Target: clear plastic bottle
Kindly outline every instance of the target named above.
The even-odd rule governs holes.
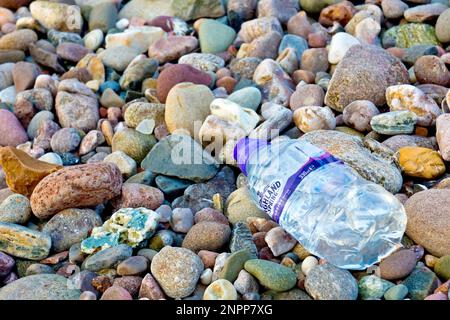
[[[390,193],[381,186],[364,179],[353,169],[323,150],[305,141],[299,140],[289,140],[272,143],[263,140],[243,138],[236,145],[234,155],[243,173],[247,176],[250,192],[255,202],[311,253],[339,267],[347,269],[362,270],[376,263],[400,247],[400,242],[406,227],[406,215],[402,204]]]

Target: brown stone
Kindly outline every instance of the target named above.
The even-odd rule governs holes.
[[[381,278],[389,280],[394,280],[404,278],[410,274],[413,270],[416,264],[416,254],[411,250],[406,249],[395,252],[386,258],[387,259],[382,260],[379,266],[380,270],[380,274]]]
[[[161,206],[164,200],[164,196],[162,192],[157,188],[137,183],[124,183],[122,187],[122,195],[118,198],[114,199],[113,203],[114,207],[119,208],[135,208],[144,207],[149,209],[154,210]]]
[[[11,191],[21,194],[25,196],[30,196],[37,185],[44,177],[60,169],[60,166],[37,160],[33,158],[23,151],[12,147],[4,147],[0,149],[0,163],[5,173],[7,185]]]
[[[327,26],[332,26],[334,22],[339,22],[343,27],[350,21],[354,14],[355,14],[356,10],[353,4],[349,1],[344,1],[339,3],[329,6],[323,9],[320,14],[319,21],[322,25]]]
[[[122,175],[119,169],[115,164],[109,163],[94,163],[92,164],[78,165],[62,169],[44,178],[35,188],[31,196],[30,201],[33,212],[36,216],[42,219],[48,218],[58,212],[68,208],[85,207],[95,206],[120,195],[122,184]]]

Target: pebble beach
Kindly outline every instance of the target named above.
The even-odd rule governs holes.
[[[450,300],[450,0],[56,0],[48,1],[0,0],[0,300]],[[402,203],[407,220],[401,242],[393,252],[365,270],[342,269],[312,253],[267,214],[252,197],[247,178],[236,161],[235,146],[240,139],[247,137],[275,143],[295,139],[308,142],[333,155],[367,181],[380,185]]]

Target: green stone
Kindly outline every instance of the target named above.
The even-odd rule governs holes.
[[[121,262],[132,256],[132,248],[126,245],[122,244],[117,246],[108,248],[98,252],[90,256],[84,261],[82,265],[82,269],[83,269],[95,272],[99,271],[103,269],[108,269],[112,267],[115,267]]]
[[[157,186],[164,194],[169,195],[178,195],[182,194],[184,190],[188,187],[193,184],[191,181],[183,179],[179,179],[160,175],[156,177],[155,182]]]
[[[312,299],[305,291],[298,289],[294,288],[286,292],[275,292],[272,297],[273,297],[273,300],[312,300]]]
[[[233,282],[238,278],[239,273],[244,267],[245,262],[252,259],[256,259],[257,257],[255,254],[246,249],[244,249],[233,253],[226,259],[222,270],[219,275],[219,278],[229,280],[227,281]]]
[[[302,9],[303,10],[310,14],[315,14],[320,13],[320,11],[324,8],[328,6],[339,2],[343,0],[300,0],[300,5]]]
[[[54,274],[40,274],[36,275],[33,275],[21,278],[1,288],[0,289],[0,300],[78,300],[81,293],[80,289],[73,288],[68,286],[68,280],[62,276]]]
[[[26,276],[26,271],[30,265],[31,265],[37,262],[36,261],[20,259],[18,258],[14,260],[16,261],[17,275],[21,278]]]
[[[446,281],[446,280],[450,279],[450,254],[448,255],[442,256],[436,263],[434,267],[434,270],[437,275],[441,278]]]
[[[157,142],[153,135],[146,135],[139,132],[133,129],[126,128],[115,133],[112,142],[112,151],[122,151],[129,156],[134,159],[138,163],[142,161]]]
[[[140,91],[142,82],[144,79],[152,77],[156,71],[158,67],[158,61],[154,59],[150,59],[146,58],[137,61],[129,65],[120,79],[119,84],[123,90],[133,90]]]
[[[401,284],[397,285],[396,285],[387,290],[385,294],[384,295],[385,300],[402,300],[406,297],[408,293],[408,289],[405,285]]]
[[[244,266],[245,270],[257,278],[261,285],[267,288],[275,291],[280,292],[286,291],[292,289],[296,285],[297,281],[297,277],[295,273],[289,268],[279,264],[270,261],[258,259],[254,259],[246,261]]]
[[[172,0],[171,3],[170,8],[174,16],[178,17],[186,21],[197,19],[203,17],[220,17],[225,15],[225,9],[223,5],[222,0]]]
[[[359,294],[363,300],[374,299],[380,299],[385,293],[389,289],[394,286],[394,284],[386,280],[380,278],[374,275],[366,276],[361,278],[358,284]]]
[[[254,244],[252,234],[246,223],[238,222],[233,226],[231,238],[230,243],[230,249],[232,253],[240,251],[246,249],[252,254],[257,255],[258,253],[255,243]]]
[[[208,152],[204,151],[201,145],[190,137],[186,135],[173,134],[168,137],[158,142],[141,163],[142,168],[149,171],[160,174],[200,182],[208,180],[214,177],[218,171],[219,167],[217,162]]]
[[[199,29],[199,37],[200,45],[202,53],[215,53],[222,52],[226,51],[233,42],[236,36],[235,30],[228,26],[224,24],[214,20],[207,19],[202,22]]]
[[[405,134],[410,134],[414,131],[414,127],[417,121],[417,115],[410,111],[390,111],[392,112],[383,113],[375,116],[371,119],[370,124],[374,131],[380,134],[390,135]]]
[[[137,183],[146,185],[150,186],[153,182],[155,179],[155,175],[151,172],[147,171],[144,171],[132,176],[125,181],[125,183]]]
[[[416,267],[411,274],[407,277],[403,283],[409,290],[409,295],[412,300],[422,300],[433,292],[437,288],[439,281],[435,273],[424,267]]]
[[[393,46],[403,48],[409,48],[418,45],[441,45],[436,36],[435,29],[432,25],[417,23],[409,23],[393,27],[389,29],[383,34],[382,38],[382,42],[384,47],[391,47]]]
[[[102,226],[93,229],[90,237],[82,241],[81,248],[84,253],[90,254],[100,250],[116,246],[119,244],[125,244],[133,248],[137,247],[141,243],[145,240],[149,239],[154,233],[157,227],[160,216],[155,212],[145,208],[122,208],[114,213]]]

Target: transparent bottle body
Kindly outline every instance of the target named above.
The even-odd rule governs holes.
[[[350,167],[340,162],[332,162],[315,169],[305,176],[287,199],[281,214],[278,219],[279,224],[310,252],[341,268],[358,270],[362,270],[376,263],[400,247],[400,242],[406,227],[406,216],[403,206],[394,196],[379,185],[366,180]],[[274,209],[262,204],[262,196],[269,186],[276,184],[283,186],[290,177],[312,157],[318,157],[327,153],[305,141],[297,140],[289,140],[266,146],[252,153],[248,159],[246,167],[250,192],[255,202],[270,215],[274,215]]]

